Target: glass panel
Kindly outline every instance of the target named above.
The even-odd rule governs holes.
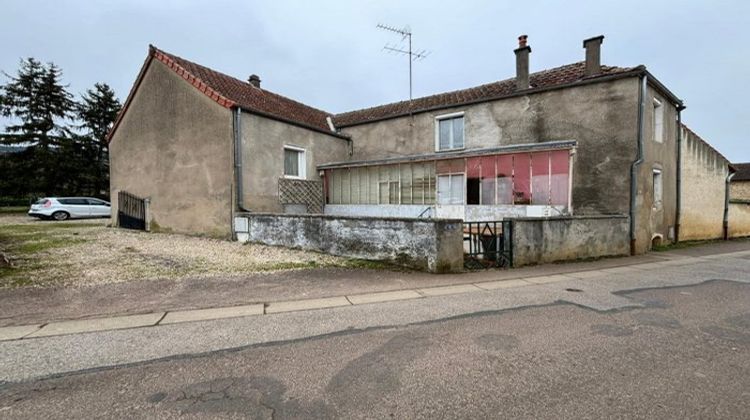
[[[436,164],[436,168],[437,174],[463,173],[465,170],[465,166],[464,159],[453,159],[451,160],[438,160]]]
[[[401,197],[400,204],[412,204],[412,164],[401,164],[400,167],[400,177],[401,193]]]
[[[535,153],[532,153],[532,167],[531,171],[532,175],[532,188],[531,203],[537,205],[548,205],[550,201],[550,176],[549,178],[550,167],[549,152],[539,152]]]
[[[502,155],[497,157],[497,204],[513,204],[512,170],[513,170],[513,155]]]
[[[436,172],[435,162],[433,161],[425,164],[425,169],[427,181],[427,188],[425,191],[425,204],[435,204],[436,200]]]
[[[368,190],[368,200],[369,204],[378,204],[378,176],[379,176],[377,167],[369,167],[367,170],[368,180],[367,178]]]
[[[284,175],[295,176],[299,176],[299,156],[300,152],[298,151],[288,149],[284,149]]]
[[[350,178],[351,200],[351,204],[360,204],[360,168],[355,167],[350,169]]]
[[[342,172],[341,200],[342,204],[351,204],[350,189],[350,173],[349,169],[343,169]]]
[[[388,167],[389,171],[389,179],[390,183],[389,188],[389,204],[399,204],[399,165],[392,165]]]
[[[429,181],[426,177],[426,173],[425,169],[424,164],[420,163],[416,163],[411,165],[412,169],[412,189],[413,193],[412,198],[412,204],[424,204],[425,192],[428,187]]]
[[[552,205],[568,205],[569,171],[569,150],[552,151],[550,155],[551,165],[551,198],[550,200]]]
[[[513,155],[513,203],[519,205],[527,205],[531,203],[530,184],[530,156],[526,153]]]
[[[453,142],[451,148],[464,148],[464,117],[459,117],[452,119],[452,124],[453,134],[452,138]]]
[[[451,184],[451,179],[450,175],[439,175],[437,178],[438,182],[437,189],[438,197],[437,204],[450,204],[451,198],[450,190]]]
[[[451,120],[438,120],[439,130],[439,150],[445,150],[451,148],[451,141],[450,137],[451,133]]]
[[[333,204],[341,204],[341,169],[336,169],[331,171],[332,175],[331,186],[332,189],[331,194],[331,199]]]
[[[460,205],[464,203],[464,196],[465,184],[463,175],[451,175],[451,183],[450,204]]]
[[[486,205],[491,205],[495,204],[495,197],[496,193],[495,180],[496,176],[495,171],[495,164],[496,160],[495,156],[491,156],[487,157],[482,157],[480,165],[481,167],[481,204]]]

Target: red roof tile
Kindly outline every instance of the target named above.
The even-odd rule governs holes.
[[[415,99],[411,102],[405,101],[354,111],[338,114],[334,118],[335,126],[342,127],[360,124],[432,109],[456,106],[486,100],[498,99],[516,94],[516,82],[514,78],[504,80],[474,87]],[[531,88],[544,88],[576,82],[584,79],[585,62],[580,62],[531,74],[530,79]],[[602,73],[596,76],[586,78],[586,80],[631,71],[638,68],[626,68],[606,66],[602,66]]]
[[[183,77],[204,92],[203,83],[209,89],[206,94],[221,104],[228,107],[236,105],[242,108],[286,120],[320,130],[330,131],[326,119],[330,114],[324,111],[317,109],[264,89],[256,87],[245,81],[240,80],[177,56],[160,50],[152,46],[150,50],[153,56],[171,67],[170,62],[177,66],[173,70],[187,72]]]

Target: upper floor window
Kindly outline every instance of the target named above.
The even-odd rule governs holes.
[[[436,117],[436,151],[442,151],[460,149],[464,148],[464,118],[463,113],[457,113]]]
[[[305,150],[304,149],[291,146],[284,146],[284,176],[290,178],[299,178],[303,179],[307,176],[305,172],[306,168]]]
[[[656,142],[661,143],[663,142],[663,134],[664,128],[663,124],[664,120],[664,108],[661,101],[655,98],[653,100],[653,123],[654,135],[653,137]]]

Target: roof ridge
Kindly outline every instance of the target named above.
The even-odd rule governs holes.
[[[335,114],[333,119],[350,117],[359,113],[365,113],[371,111],[403,107],[407,106],[416,102],[423,102],[438,98],[486,89],[496,88],[512,84],[515,80],[515,76],[504,79],[478,85],[419,97],[412,100],[407,100],[388,103]],[[557,73],[574,70],[582,70],[585,65],[585,61],[579,61],[530,73],[530,78],[533,86],[536,79]],[[639,67],[623,67],[602,65],[603,72],[595,76],[583,77],[575,80],[586,80],[593,79],[597,77],[609,75],[613,72],[624,72],[632,70]],[[408,111],[419,112],[432,107],[418,105],[417,107]],[[357,124],[359,122],[344,122],[344,126]],[[460,102],[449,104],[457,106],[463,104]],[[401,115],[401,112],[395,112],[394,116]]]

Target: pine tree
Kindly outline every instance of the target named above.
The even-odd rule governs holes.
[[[76,107],[76,114],[82,123],[78,128],[83,131],[83,135],[77,138],[82,144],[83,153],[89,170],[86,177],[89,189],[93,195],[104,195],[109,189],[109,165],[107,135],[113,124],[121,108],[121,104],[117,99],[113,90],[105,83],[96,83],[93,89],[89,89],[81,97],[81,101]]]
[[[67,91],[67,87],[61,83],[62,71],[52,63],[45,65],[31,57],[21,61],[16,77],[5,74],[11,81],[0,88],[0,113],[19,123],[6,126],[7,134],[3,136],[1,143],[26,147],[27,150],[15,176],[23,179],[29,190],[49,194],[59,191],[61,187],[57,175],[58,168],[57,149],[69,138],[67,129],[61,122],[71,117],[74,106],[71,94]]]

